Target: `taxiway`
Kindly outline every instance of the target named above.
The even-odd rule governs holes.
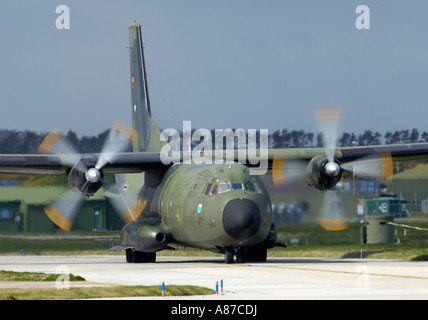
[[[224,281],[223,294],[213,295],[210,299],[246,300],[259,299],[325,299],[428,299],[428,262],[401,261],[361,259],[310,259],[270,258],[266,263],[224,264],[222,257],[215,258],[197,257],[158,257],[157,263],[135,264],[126,263],[124,256],[107,255],[103,256],[93,255],[91,256],[0,256],[0,270],[55,273],[59,270],[67,270],[71,273],[84,277],[89,285],[160,285],[164,282],[167,290],[168,285],[194,285],[215,289],[216,282]],[[0,282],[0,288],[8,284]],[[191,299],[206,298],[208,297],[192,297]],[[161,289],[158,298],[166,298],[161,296]]]

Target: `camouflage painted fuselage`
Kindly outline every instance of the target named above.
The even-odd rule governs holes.
[[[172,167],[165,176],[160,187],[162,189],[158,201],[159,213],[175,242],[188,246],[209,249],[223,248],[227,246],[234,247],[252,246],[265,240],[271,228],[272,222],[271,204],[270,199],[263,185],[258,178],[250,175],[247,167],[239,164],[197,165],[180,164]]]

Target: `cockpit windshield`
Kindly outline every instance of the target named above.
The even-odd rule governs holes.
[[[208,183],[204,189],[203,194],[206,195],[213,195],[215,194],[227,192],[233,190],[244,190],[254,192],[258,192],[259,188],[258,186],[251,182],[241,183],[229,183],[225,182],[223,183]]]

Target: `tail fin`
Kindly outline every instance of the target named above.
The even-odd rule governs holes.
[[[162,137],[159,129],[151,117],[151,111],[147,83],[143,50],[143,45],[141,33],[141,25],[135,22],[129,26],[129,36],[131,89],[132,113],[132,122],[133,128],[141,138],[137,141],[133,142],[133,152],[156,151],[160,151],[166,143],[164,138]]]

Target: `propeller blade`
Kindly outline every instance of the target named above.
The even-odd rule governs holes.
[[[342,168],[347,171],[352,172],[357,177],[365,179],[376,180],[389,181],[392,179],[393,171],[393,165],[392,158],[390,152],[376,154],[361,158],[351,162],[342,164]]]
[[[107,189],[106,196],[114,207],[117,213],[123,221],[127,224],[134,221],[139,217],[146,207],[148,203],[148,200],[143,198],[141,195],[135,194],[129,190],[126,186],[125,179],[124,181],[125,175],[121,174],[115,175],[116,183],[114,184],[103,181],[103,186]]]
[[[63,155],[63,160],[67,166],[72,167],[77,163],[80,158],[80,154],[70,141],[57,128],[54,128],[45,138],[40,145],[38,149],[38,153],[48,154],[52,154]],[[78,169],[84,172],[86,169],[82,163]]]
[[[339,231],[347,229],[349,222],[344,213],[343,202],[341,198],[340,191],[336,190],[331,190],[324,192],[323,197],[321,202],[320,213],[318,220],[321,226],[325,229],[329,231]]]
[[[337,148],[337,141],[340,131],[340,119],[343,119],[344,110],[340,108],[329,108],[325,109],[322,109],[315,112],[315,119],[318,123],[319,129],[323,136],[324,141],[324,145],[329,162],[332,162],[334,159],[335,152]]]
[[[46,214],[57,226],[66,231],[70,231],[77,216],[79,212],[79,209],[83,200],[81,196],[73,191],[69,191],[64,197],[59,200],[55,201],[43,209]]]
[[[143,199],[143,197],[139,196],[135,204],[126,214],[121,217],[124,222],[127,223],[134,222],[141,214],[144,210],[147,205],[148,201],[147,199]]]
[[[127,201],[123,199],[121,195],[108,195],[109,199],[115,207],[119,215],[126,225],[127,224],[133,222],[138,218],[147,206],[148,200],[143,198],[142,196],[139,196],[137,200],[134,204],[131,209],[128,210],[126,205]]]
[[[120,217],[121,217],[127,213],[130,209],[132,207],[130,199],[126,199],[124,194],[120,192],[119,192],[117,184],[110,183],[104,180],[103,180],[102,184],[105,189],[106,190],[105,195],[113,206]]]
[[[114,160],[118,154],[125,151],[130,147],[130,143],[136,142],[139,138],[138,133],[130,127],[124,123],[120,121],[116,121],[110,130],[101,152],[101,155],[95,167],[99,169],[103,168],[107,163],[114,161]]]
[[[342,169],[339,163],[335,159],[338,139],[341,128],[341,121],[344,117],[344,110],[340,108],[328,108],[326,109],[322,109],[315,112],[315,119],[318,123],[319,129],[323,136],[324,147],[326,148],[326,154],[328,162],[325,166],[325,174],[332,178],[339,177],[341,173]],[[326,190],[323,193],[320,209],[320,214],[318,220],[322,227],[329,231],[338,231],[347,229],[349,222],[345,216],[342,199],[339,190]]]
[[[305,172],[307,164],[307,162],[301,160],[295,159],[284,159],[284,157],[280,157],[274,156],[272,163],[272,176],[274,184],[276,187],[290,183],[292,183],[301,178],[305,176]]]

